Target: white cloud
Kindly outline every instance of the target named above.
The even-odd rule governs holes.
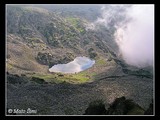
[[[117,31],[115,33],[115,40],[116,42],[119,47],[120,51],[119,51],[126,63],[139,67],[141,67],[153,65],[153,61],[154,33],[154,5],[146,5],[144,4],[140,5],[136,4],[138,5],[107,5],[102,6],[101,11],[102,17],[97,19],[96,21],[90,24],[94,27],[88,27],[88,29],[96,30],[97,27],[94,26],[99,25],[103,25],[107,27],[108,27],[112,24],[114,25],[110,27],[115,27]]]
[[[115,34],[115,39],[119,47],[123,57],[125,61],[129,64],[139,67],[152,66],[153,64],[153,55],[154,37],[154,6],[152,5],[134,5],[128,9],[126,13],[126,16],[131,19],[128,23],[122,24],[123,25],[117,27],[117,31]]]

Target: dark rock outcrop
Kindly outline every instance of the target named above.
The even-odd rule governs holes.
[[[125,97],[120,97],[122,98],[118,98],[112,103],[107,111],[107,114],[110,115],[123,115],[127,113],[127,109],[124,102],[125,102],[126,98],[125,100]]]
[[[149,107],[145,112],[144,114],[147,115],[153,115],[153,99],[152,102]]]
[[[142,108],[132,100],[130,99],[126,99],[124,96],[116,99],[114,99],[116,100],[112,103],[107,112],[107,115],[143,115],[144,113],[144,109]]]
[[[98,101],[94,101],[89,104],[89,106],[86,110],[84,114],[85,115],[105,115],[106,113],[105,104],[100,100],[96,100]]]
[[[33,81],[40,84],[47,84],[47,82],[43,79],[35,77],[32,77],[31,81]]]
[[[38,53],[36,58],[37,62],[41,63],[39,64],[48,65],[50,67],[54,66],[52,65],[61,64],[65,64],[73,60],[73,57],[67,55],[61,56],[63,57],[59,56],[55,56],[49,53],[44,53],[40,52]]]
[[[25,76],[23,77],[20,76],[16,74],[14,75],[15,74],[11,74],[7,72],[7,82],[10,84],[21,84],[29,82],[28,81]]]
[[[144,113],[144,109],[142,108],[137,104],[130,99],[126,99],[123,95],[123,97],[118,98],[112,103],[108,109],[107,111],[105,108],[105,104],[101,101],[95,101],[90,103],[88,108],[86,110],[84,115],[143,115]],[[150,107],[147,111],[146,113],[148,114],[152,113],[151,110],[152,112],[152,107]]]

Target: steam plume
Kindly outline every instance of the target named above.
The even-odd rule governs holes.
[[[153,64],[153,59],[154,35],[154,5],[110,5],[106,6],[103,6],[101,10],[102,10],[102,17],[97,19],[92,26],[99,24],[103,24],[107,27],[108,26],[112,23],[116,30],[115,35],[114,33],[116,43],[118,44],[120,51],[119,51],[126,63],[139,67],[152,66]]]

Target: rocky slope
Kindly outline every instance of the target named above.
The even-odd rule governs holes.
[[[107,30],[107,28],[103,28],[103,30],[96,31],[86,30],[87,20],[85,19],[81,19],[78,17],[71,16],[67,17],[63,17],[56,13],[47,10],[42,8],[26,6],[8,6],[7,9],[7,49],[8,71],[13,72],[20,69],[24,71],[36,71],[38,72],[43,71],[47,71],[44,65],[51,66],[58,63],[66,63],[72,60],[77,56],[88,56],[95,59],[102,57],[105,59],[111,59],[118,48],[114,42],[112,32]],[[108,32],[99,32],[106,30]]]
[[[147,110],[152,99],[153,91],[152,87],[153,83],[151,79],[145,78],[141,78],[133,76],[131,76],[123,78],[110,78],[82,84],[70,84],[66,82],[55,84],[46,83],[41,80],[34,81],[36,80],[34,79],[28,78],[25,76],[17,76],[8,74],[7,77],[8,82],[7,87],[7,108],[14,109],[26,109],[30,108],[34,110],[38,110],[36,114],[51,115],[80,115],[84,114],[90,102],[98,100],[103,100],[105,104],[105,108],[107,109],[112,102],[117,98],[124,96],[128,99],[131,99],[139,105],[146,110]]]

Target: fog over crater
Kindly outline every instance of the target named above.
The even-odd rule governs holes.
[[[128,64],[139,67],[153,66],[154,56],[154,9],[154,5],[145,5],[141,4],[143,5],[103,5],[101,9],[101,15],[103,17],[97,18],[97,20],[86,27],[89,29],[96,30],[96,25],[100,24],[109,27],[112,22],[113,25],[116,29],[114,36],[116,42],[119,47],[119,53],[126,62]]]

